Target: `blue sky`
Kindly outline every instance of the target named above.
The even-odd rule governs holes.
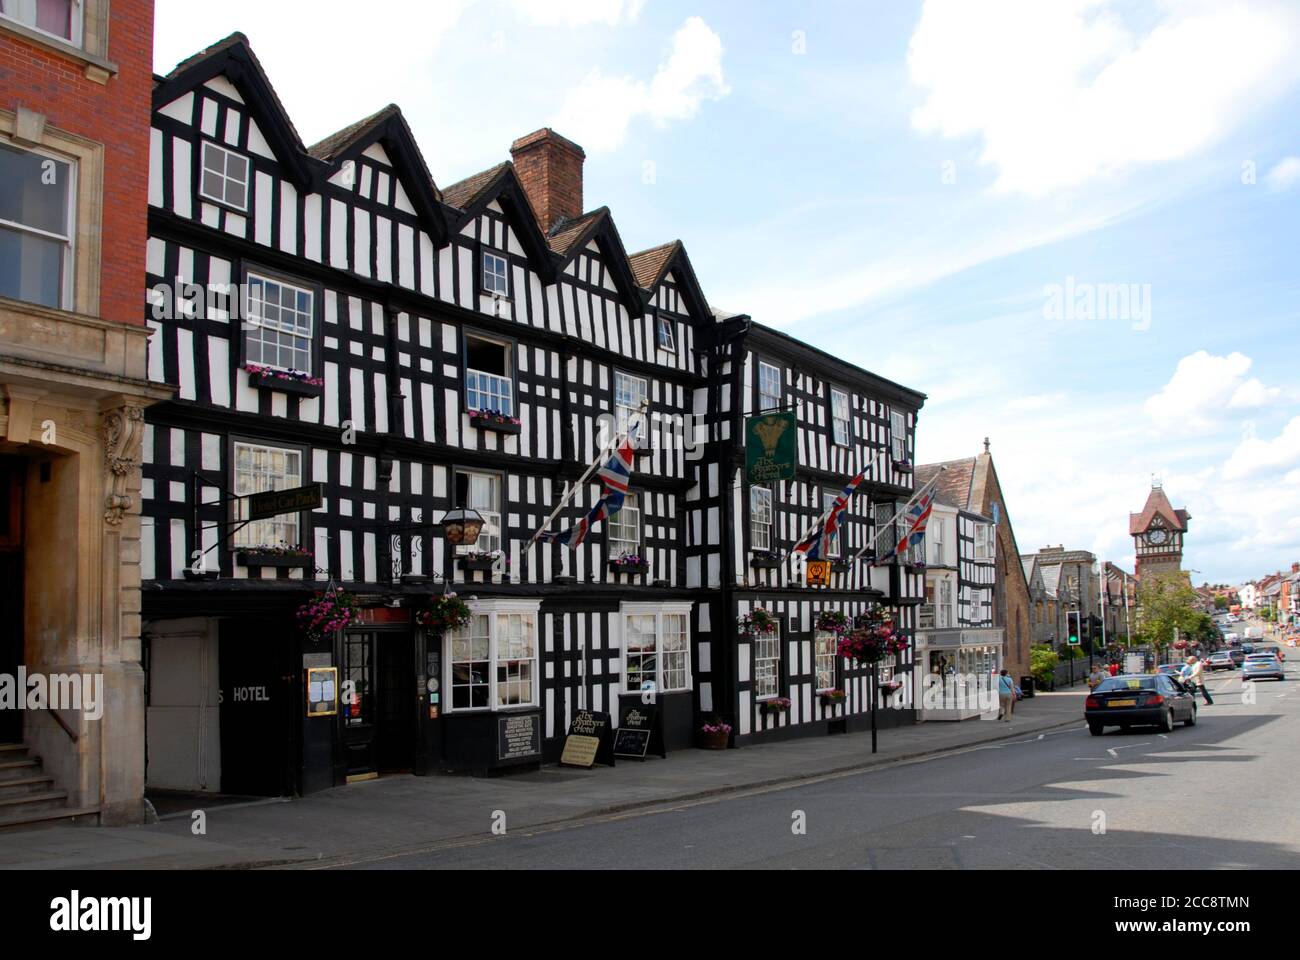
[[[683,238],[709,298],[930,394],[917,435],[922,462],[972,455],[989,436],[1022,552],[1061,542],[1132,568],[1126,513],[1142,508],[1153,474],[1193,517],[1186,563],[1201,580],[1240,582],[1300,561],[1300,275],[1295,268],[1300,197],[1300,7],[1284,0],[1162,0],[1150,3],[1065,0],[684,3],[673,0],[371,0],[365,7],[329,0],[311,5],[230,0],[216,8],[159,0],[155,66],[159,72],[237,28],[247,34],[306,142],[313,142],[392,101],[401,105],[441,186],[504,159],[513,138],[548,124],[586,147],[586,207],[610,206],[629,251]],[[1053,290],[1082,296],[1120,284],[1144,312],[1052,310]]]

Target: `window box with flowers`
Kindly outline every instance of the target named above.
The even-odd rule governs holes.
[[[839,611],[833,610],[825,610],[818,614],[816,622],[816,630],[828,633],[843,635],[851,629],[851,623],[847,615]]]
[[[699,730],[699,745],[701,749],[724,750],[728,748],[733,727],[715,716],[711,721],[706,721]]]
[[[739,618],[738,623],[741,634],[749,638],[760,636],[771,636],[777,632],[779,624],[775,616],[762,607],[755,607],[753,611]]]
[[[903,680],[892,679],[891,680],[880,683],[878,688],[882,698],[887,698],[892,696],[900,690],[903,686]]]
[[[778,697],[759,701],[759,706],[762,713],[766,715],[773,716],[783,714],[789,711],[791,704],[791,700],[784,697]]]
[[[907,473],[913,473],[913,465],[911,461],[907,459],[895,459],[892,462],[895,469],[900,472]]]
[[[248,372],[250,386],[259,389],[275,390],[304,397],[319,397],[323,395],[324,379],[303,371],[278,369],[245,362],[242,368]]]
[[[520,435],[522,427],[521,422],[518,418],[496,410],[479,409],[469,411],[470,425],[476,428],[507,435]]]
[[[261,567],[291,569],[314,569],[314,552],[300,545],[282,544],[275,545],[263,545],[243,547],[236,551],[235,558],[238,564],[248,567]]]
[[[848,694],[842,689],[832,689],[827,690],[819,691],[819,695],[820,702],[823,707],[833,707],[844,703]]]
[[[774,551],[755,551],[751,557],[750,562],[750,568],[758,570],[774,570],[779,568],[782,563],[782,557]]]
[[[460,569],[467,572],[490,572],[494,571],[498,563],[503,563],[505,568],[509,569],[509,560],[499,551],[491,552],[469,552],[459,556],[457,562]]]
[[[637,554],[628,554],[608,561],[607,565],[611,572],[632,575],[643,575],[647,573],[649,566],[647,559]]]

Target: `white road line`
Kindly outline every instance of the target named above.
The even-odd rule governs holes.
[[[1108,748],[1107,753],[1113,758],[1117,758],[1117,750],[1128,749],[1149,745],[1150,745],[1150,742],[1144,742],[1142,743],[1125,745],[1115,748]]]

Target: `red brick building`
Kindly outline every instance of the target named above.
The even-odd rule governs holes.
[[[152,78],[153,0],[5,0],[0,7],[0,621],[19,627],[0,636],[0,758],[7,772],[0,785],[1,824],[73,815],[110,822],[133,822],[143,815],[143,673],[141,668],[139,563],[139,449],[144,430],[143,408],[170,392],[148,383],[143,298]]]

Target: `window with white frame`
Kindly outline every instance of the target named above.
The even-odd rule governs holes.
[[[837,558],[841,556],[841,525],[837,523],[836,528],[828,537],[827,550],[827,558]],[[822,507],[823,513],[829,511],[839,496],[838,492],[823,490],[822,495]],[[847,510],[840,514],[841,523]]]
[[[466,404],[469,411],[485,410],[513,417],[513,371],[512,350],[509,344],[472,335],[466,335]]]
[[[781,641],[779,627],[770,635],[755,635],[751,642],[754,666],[754,697],[759,700],[775,698],[779,695],[780,685]]]
[[[505,257],[495,253],[485,251],[482,256],[482,277],[483,289],[486,293],[496,296],[509,297],[509,287],[508,262]]]
[[[78,46],[82,45],[82,0],[0,0],[0,17],[12,20]]]
[[[502,477],[498,474],[457,471],[456,478],[455,502],[458,507],[477,511],[484,520],[478,540],[473,544],[459,545],[457,553],[494,553],[502,549],[503,542],[502,521]]]
[[[235,441],[234,446],[234,465],[233,492],[236,497],[246,497],[251,494],[296,488],[303,485],[303,452],[298,449]],[[234,542],[237,547],[298,546],[302,544],[299,513],[289,513],[266,519],[252,521],[235,530]],[[249,500],[235,500],[233,520],[242,521],[247,517]]]
[[[945,560],[944,550],[945,542],[945,519],[933,514],[927,524],[925,535],[925,541],[927,545],[928,563],[935,566],[944,564]]]
[[[638,496],[630,493],[625,496],[622,508],[607,519],[607,545],[608,559],[617,559],[624,556],[639,554],[641,547],[641,513]]]
[[[833,439],[836,444],[847,446],[851,443],[852,426],[849,395],[843,391],[832,389],[831,398]]]
[[[451,692],[449,711],[492,710],[536,705],[538,701],[538,603],[530,601],[489,601],[474,603],[469,625],[448,632],[447,684]]]
[[[783,406],[782,372],[780,367],[760,361],[758,366],[759,374],[759,412],[778,410]]]
[[[70,309],[72,305],[75,191],[75,165],[44,153],[24,150],[0,141],[0,296],[55,308]]]
[[[936,620],[936,627],[941,628],[950,628],[953,624],[954,599],[953,582],[948,578],[942,578],[937,581]]]
[[[874,504],[875,528],[873,535],[878,534],[875,544],[875,552],[878,557],[885,557],[897,544],[898,540],[897,529],[898,525],[892,522],[899,505],[892,502]]]
[[[199,190],[201,197],[241,210],[247,210],[250,172],[249,161],[246,157],[210,142],[205,141],[202,146],[202,167]]]
[[[773,549],[773,530],[774,524],[773,501],[773,491],[767,487],[755,485],[750,487],[750,519],[751,549],[757,551],[769,551]]]
[[[645,417],[643,407],[648,398],[648,381],[616,370],[614,376],[614,395],[617,424],[619,435],[626,433],[633,422],[634,417]],[[649,440],[644,434],[641,438],[643,443]],[[644,419],[642,419],[642,428],[644,431]]]
[[[675,325],[672,318],[661,312],[656,314],[656,340],[658,348],[669,351],[675,351]]]
[[[890,433],[891,455],[894,460],[902,461],[907,459],[907,434],[906,415],[903,411],[893,410],[890,413]]]
[[[250,271],[246,275],[243,330],[245,362],[286,371],[312,373],[315,317],[315,294],[312,289]]]
[[[832,632],[819,630],[815,632],[814,645],[814,660],[816,688],[818,692],[837,688],[838,635]]]
[[[658,693],[680,692],[691,689],[689,621],[690,604],[625,604],[622,609],[624,630],[624,691],[628,693],[651,691]]]
[[[995,551],[993,531],[993,525],[986,523],[976,523],[974,529],[974,559],[979,560],[995,560]]]

